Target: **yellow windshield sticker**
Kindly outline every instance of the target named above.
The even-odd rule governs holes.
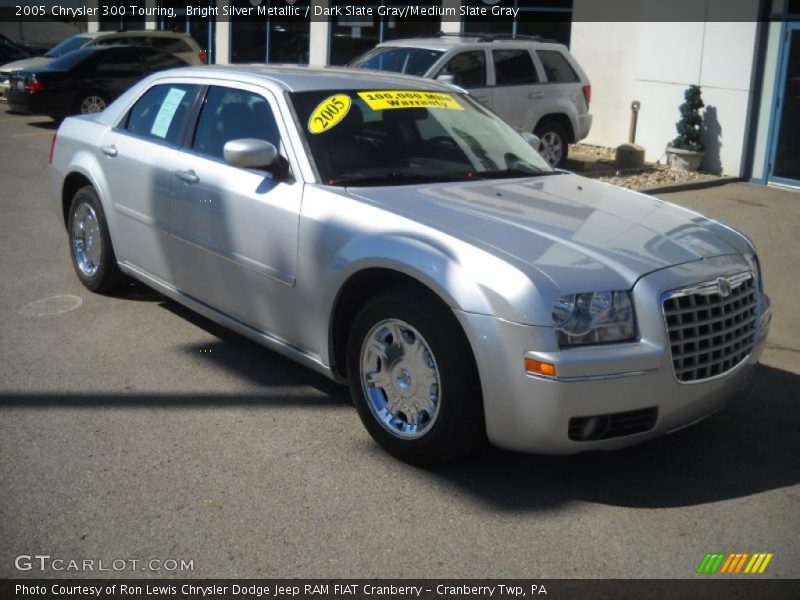
[[[351,100],[349,96],[344,94],[339,94],[328,97],[324,100],[315,108],[310,117],[308,123],[308,129],[311,134],[319,134],[329,130],[339,123],[349,112],[351,105]]]
[[[380,91],[359,92],[358,94],[373,111],[408,108],[438,108],[454,110],[464,110],[460,103],[451,95],[444,93],[417,91],[384,90]]]

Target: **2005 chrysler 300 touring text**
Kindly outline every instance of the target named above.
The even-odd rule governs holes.
[[[359,416],[374,439],[395,456],[413,463],[443,462],[478,446],[484,438],[501,447],[530,452],[565,453],[621,447],[681,428],[710,415],[743,384],[743,377],[759,359],[771,315],[754,246],[738,231],[672,204],[552,169],[522,136],[467,95],[445,83],[356,70],[265,67],[200,67],[162,72],[136,85],[100,114],[65,119],[54,138],[51,159],[56,202],[65,222],[76,275],[89,290],[109,293],[127,274],[210,318],[341,382],[348,381]]]

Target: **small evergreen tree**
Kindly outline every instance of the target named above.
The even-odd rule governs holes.
[[[704,127],[703,124],[703,117],[700,113],[700,109],[704,108],[704,103],[701,97],[701,90],[699,86],[695,85],[691,85],[686,91],[684,95],[685,101],[679,108],[681,115],[681,120],[676,123],[676,128],[679,135],[675,138],[671,144],[672,147],[699,152],[704,151],[704,145],[702,141]]]

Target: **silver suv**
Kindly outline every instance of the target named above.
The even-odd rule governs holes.
[[[134,31],[103,31],[77,34],[66,39],[51,49],[43,56],[37,56],[0,65],[0,101],[6,101],[11,73],[17,71],[38,68],[79,48],[107,45],[130,45],[155,47],[164,52],[176,56],[191,65],[201,65],[207,62],[207,54],[189,34],[176,32],[152,30],[138,30]]]
[[[534,132],[541,140],[540,152],[552,166],[562,165],[567,158],[567,145],[588,136],[592,120],[589,110],[591,87],[588,78],[564,45],[549,42],[532,37],[473,34],[440,34],[434,37],[394,40],[380,44],[348,65],[352,67],[396,72],[448,81],[468,91],[474,98],[490,108],[510,124],[522,132]]]

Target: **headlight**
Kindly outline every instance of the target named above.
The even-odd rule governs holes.
[[[587,344],[608,343],[634,340],[636,336],[635,318],[629,291],[601,291],[566,295],[561,297],[555,302],[552,313],[559,346],[563,347]]]

